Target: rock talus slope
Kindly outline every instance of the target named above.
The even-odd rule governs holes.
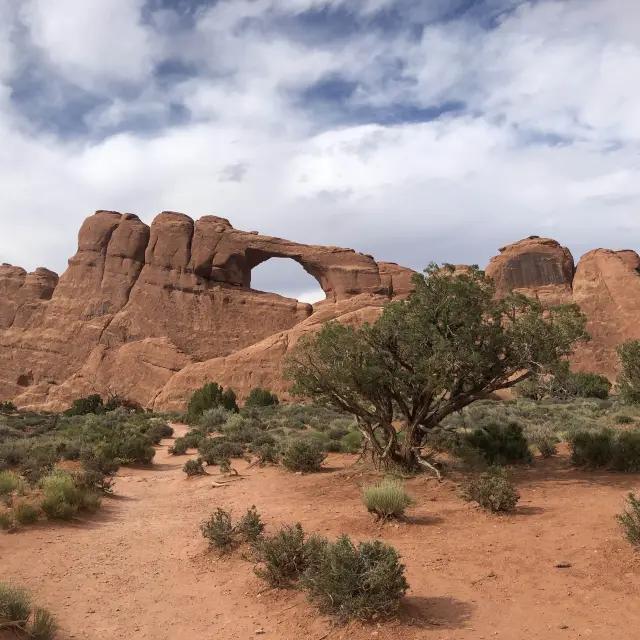
[[[301,333],[329,318],[373,319],[387,300],[409,293],[412,271],[390,263],[378,263],[370,256],[347,249],[302,244],[234,229],[227,219],[209,215],[194,221],[183,213],[163,212],[148,227],[136,215],[100,210],[84,222],[78,235],[78,250],[62,277],[42,268],[31,274],[11,265],[0,266],[0,397],[14,400],[19,406],[57,410],[68,407],[75,398],[90,393],[119,394],[148,407],[178,406],[193,389],[214,377],[224,384],[233,382],[240,397],[247,394],[255,381],[285,391],[279,378],[279,358]],[[251,289],[251,270],[261,263],[273,257],[293,259],[318,281],[327,299],[315,306]]]

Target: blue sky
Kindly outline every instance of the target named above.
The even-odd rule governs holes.
[[[0,260],[32,269],[42,264],[61,272],[75,249],[76,232],[83,219],[97,208],[135,212],[149,223],[160,210],[180,210],[195,218],[211,213],[228,217],[235,227],[310,243],[346,246],[419,269],[432,260],[486,264],[499,246],[532,234],[554,237],[571,248],[576,256],[596,246],[640,248],[640,150],[640,5],[631,0],[161,0],[0,0],[0,214],[2,221]],[[254,285],[294,296],[313,297],[314,282],[294,263],[271,260],[255,272]]]

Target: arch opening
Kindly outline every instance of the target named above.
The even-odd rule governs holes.
[[[279,257],[270,257],[254,266],[249,272],[246,286],[259,291],[273,293],[289,298],[297,299],[301,302],[312,304],[326,299],[326,295],[318,280],[304,269],[302,265],[293,258]]]

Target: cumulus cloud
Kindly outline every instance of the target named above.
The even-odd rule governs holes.
[[[236,227],[311,243],[342,245],[420,269],[431,260],[485,264],[498,246],[531,234],[551,236],[568,245],[577,256],[595,246],[634,247],[640,224],[636,212],[640,204],[640,91],[636,88],[640,62],[640,8],[634,0],[434,0],[23,0],[0,0],[0,198],[3,226],[0,259],[32,269],[43,264],[61,272],[75,248],[75,234],[83,218],[97,208],[137,212],[147,222],[164,209],[183,211],[194,217],[213,213],[229,218]],[[253,285],[309,300],[318,294],[313,280],[301,270],[290,270],[274,259]]]

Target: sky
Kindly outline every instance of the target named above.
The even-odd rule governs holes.
[[[307,243],[345,246],[420,270],[431,261],[486,264],[500,246],[530,235],[553,237],[571,249],[575,258],[595,247],[640,249],[640,3],[633,0],[53,0],[0,0],[0,260],[32,270],[42,265],[61,273],[75,249],[81,221],[98,208],[137,213],[147,224],[162,210],[182,211],[194,218],[211,214],[228,218],[235,227]],[[253,287],[309,300],[319,297],[316,282],[291,260],[271,260],[254,271]]]

